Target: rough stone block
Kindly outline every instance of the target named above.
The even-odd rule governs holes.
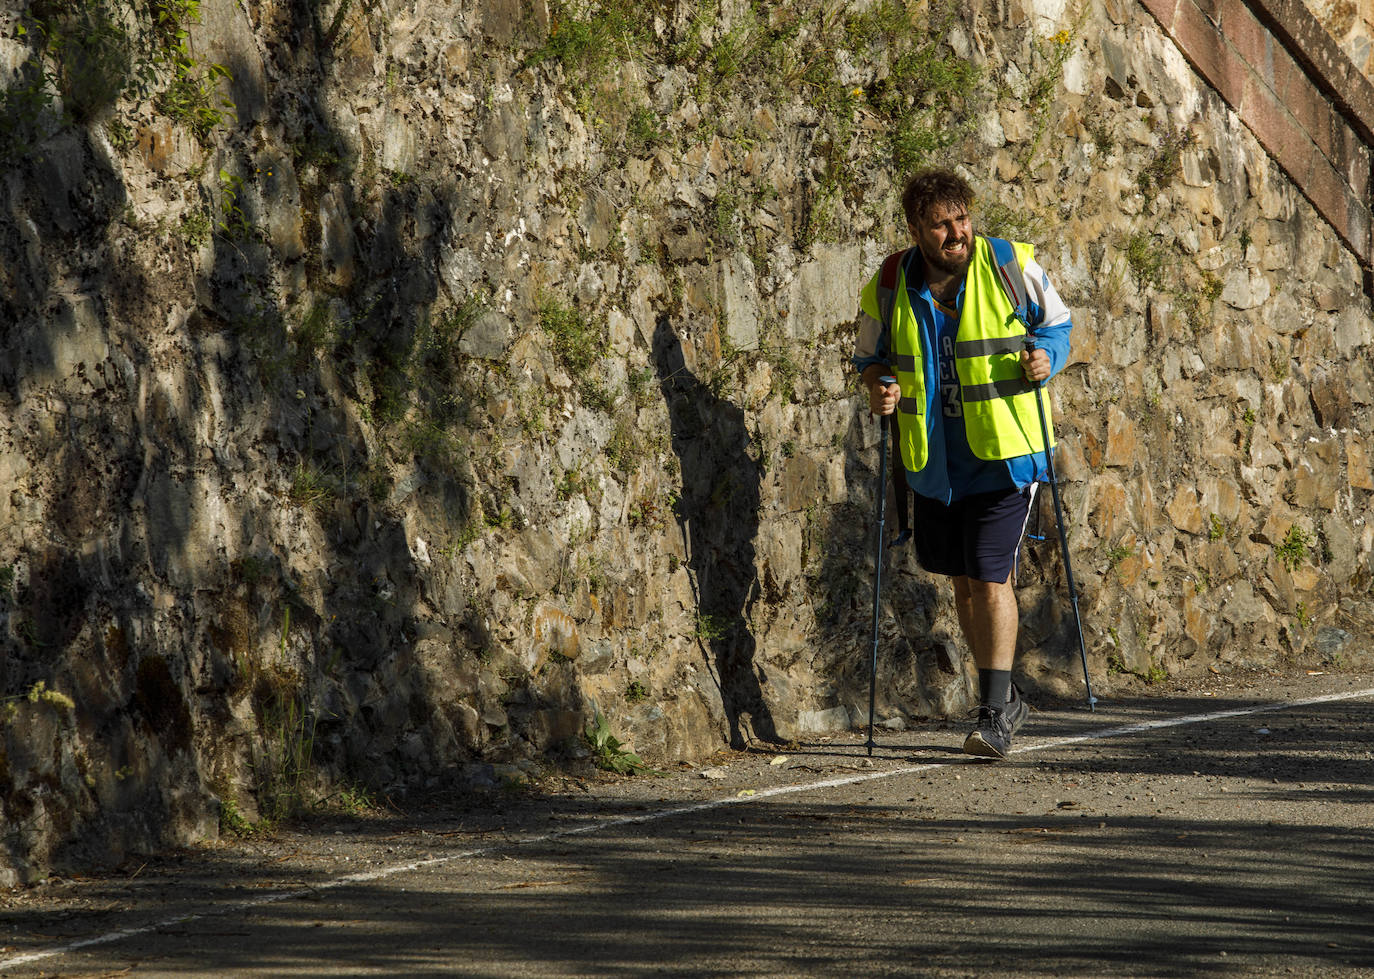
[[[1314,468],[1310,462],[1304,460],[1295,468],[1291,498],[1294,505],[1304,508],[1315,507],[1329,512],[1335,509],[1337,500],[1337,485],[1334,474],[1329,467]]]
[[[849,712],[844,706],[838,706],[827,709],[798,711],[797,730],[799,734],[825,734],[848,730],[850,726]]]
[[[1141,458],[1141,442],[1137,425],[1131,417],[1117,406],[1113,406],[1108,416],[1107,439],[1105,453],[1105,461],[1107,466],[1130,468]]]
[[[1116,539],[1129,528],[1133,520],[1129,504],[1129,496],[1124,486],[1114,475],[1105,474],[1092,480],[1087,493],[1088,526],[1093,530],[1098,539]]]
[[[1347,482],[1351,488],[1374,491],[1374,441],[1351,431],[1346,437]]]
[[[496,311],[488,311],[478,318],[476,322],[464,332],[459,342],[459,350],[466,355],[488,360],[498,361],[504,359],[513,333],[513,327],[508,317]]]
[[[532,630],[532,639],[535,646],[535,663],[541,662],[549,656],[556,655],[569,659],[577,659],[581,648],[580,636],[576,621],[563,609],[550,605],[541,605],[535,612]]]
[[[829,329],[854,320],[858,307],[858,290],[866,279],[860,264],[861,251],[857,245],[822,245],[815,246],[812,260],[800,266],[793,287],[786,324],[789,337],[812,339]]]
[[[754,266],[748,255],[742,252],[736,252],[718,264],[721,307],[724,315],[726,339],[738,350],[753,350],[759,347],[759,299]]]
[[[1191,485],[1182,485],[1177,491],[1168,506],[1168,513],[1176,528],[1187,533],[1200,534],[1207,525],[1199,503],[1197,491]]]

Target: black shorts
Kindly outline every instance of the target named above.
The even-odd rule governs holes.
[[[1006,582],[1013,572],[1037,483],[1022,489],[1009,489],[975,494],[962,498],[948,506],[916,493],[912,519],[913,541],[918,562],[927,572],[949,576],[965,576],[985,582]]]

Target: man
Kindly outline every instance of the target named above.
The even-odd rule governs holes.
[[[907,185],[902,201],[913,246],[901,257],[888,325],[883,323],[879,272],[863,287],[855,357],[874,415],[896,415],[898,454],[915,498],[912,522],[917,559],[925,570],[952,578],[959,623],[979,673],[980,698],[977,725],[964,741],[964,752],[990,758],[1004,758],[1029,709],[1011,680],[1019,619],[1012,575],[1036,485],[1047,472],[1035,386],[1063,367],[1069,355],[1070,314],[1026,244],[1010,243],[1024,277],[1034,349],[1027,349],[1027,333],[999,276],[999,262],[989,239],[974,235],[969,212],[974,196],[964,179],[946,170],[917,173]]]

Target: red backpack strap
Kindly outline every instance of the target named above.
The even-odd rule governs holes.
[[[879,274],[877,296],[881,313],[881,320],[885,329],[890,327],[897,285],[901,267],[908,250],[904,250],[887,256],[883,262]]]

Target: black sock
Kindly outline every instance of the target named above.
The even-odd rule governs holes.
[[[1000,708],[1004,707],[1010,697],[1011,677],[1011,670],[979,669],[980,704]]]

